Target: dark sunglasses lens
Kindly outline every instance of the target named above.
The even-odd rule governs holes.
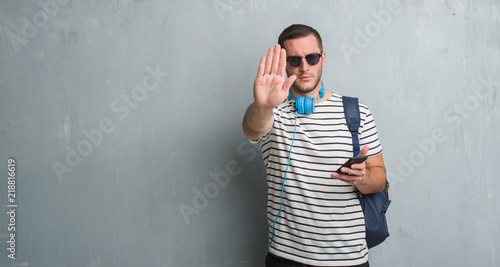
[[[321,54],[310,54],[305,57],[308,64],[311,65],[315,65],[319,63],[320,55]]]
[[[295,68],[300,66],[302,62],[302,57],[294,56],[289,56],[291,57],[287,57],[287,61],[290,66],[290,67]],[[314,65],[318,64],[321,56],[321,54],[310,54],[306,56],[304,57],[309,65]]]
[[[302,58],[300,58],[302,57],[292,56],[287,58],[287,62],[289,63],[290,67],[294,67],[292,68],[298,67],[300,66]]]

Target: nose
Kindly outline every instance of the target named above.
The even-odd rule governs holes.
[[[305,58],[304,56],[301,60],[301,65],[299,67],[300,71],[308,71],[310,67]]]

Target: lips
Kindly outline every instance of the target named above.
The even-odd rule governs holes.
[[[313,77],[308,75],[303,75],[298,78],[302,81],[308,81],[312,79],[313,79]]]

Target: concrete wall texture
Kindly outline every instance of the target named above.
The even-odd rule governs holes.
[[[184,266],[195,267],[262,266],[267,249],[266,194],[265,174],[259,147],[246,141],[240,126],[245,109],[253,100],[252,87],[260,57],[275,43],[280,32],[290,24],[301,23],[314,27],[321,33],[327,58],[322,78],[327,89],[359,98],[371,108],[377,123],[390,183],[392,203],[387,214],[391,235],[386,242],[370,251],[371,266],[500,266],[499,196],[500,180],[498,173],[499,156],[500,22],[500,0],[395,0],[323,1],[207,0],[202,1],[118,0],[51,0],[29,1],[1,0],[0,5],[0,174],[0,266]]]

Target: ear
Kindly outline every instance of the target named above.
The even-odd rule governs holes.
[[[322,56],[322,67],[324,67],[326,60],[326,52],[323,51]]]

